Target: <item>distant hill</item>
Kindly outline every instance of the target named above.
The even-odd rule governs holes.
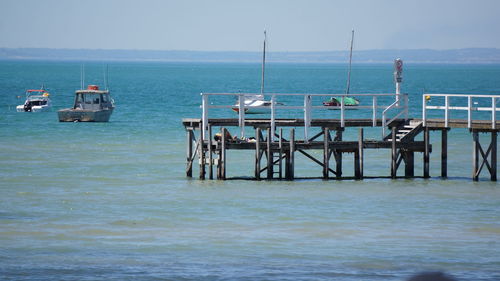
[[[148,61],[171,62],[261,62],[261,52],[221,51],[175,51],[139,50],[115,50],[93,49],[60,49],[38,48],[0,48],[0,60],[37,60],[82,61]],[[452,63],[456,64],[467,63],[492,64],[500,64],[500,49],[492,48],[471,48],[467,49],[437,50],[426,49],[404,50],[366,50],[353,52],[353,63],[384,63],[391,62],[396,58],[403,58],[406,62],[423,63]],[[348,51],[326,51],[324,52],[270,52],[267,56],[268,62],[299,63],[343,63],[347,61]]]

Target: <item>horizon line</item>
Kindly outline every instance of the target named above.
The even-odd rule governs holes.
[[[105,48],[85,48],[53,47],[1,47],[0,45],[0,49],[40,49],[63,50],[80,50],[103,51],[145,51],[162,52],[160,51],[169,52],[211,52],[218,53],[227,52],[250,53],[260,53],[261,51],[257,50],[253,51],[243,50],[202,50],[180,49],[127,49]],[[363,49],[353,50],[353,52],[380,51],[419,51],[423,50],[432,51],[445,51],[468,50],[500,50],[500,48],[494,47],[466,47],[462,48],[442,49],[423,48],[405,49],[390,48],[370,49]],[[300,51],[292,50],[286,51],[280,50],[282,51],[268,51],[268,53],[317,53],[340,52],[349,52],[349,50],[332,50]]]

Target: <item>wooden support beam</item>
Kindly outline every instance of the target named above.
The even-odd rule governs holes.
[[[396,159],[396,166],[395,171],[396,169],[396,173],[397,175],[397,170],[398,170],[401,163],[404,159],[404,158],[403,154],[404,155],[401,151],[401,149],[399,150],[397,150],[396,157],[397,161]]]
[[[297,149],[297,151],[305,156],[317,164],[322,167],[324,167],[323,163],[319,160],[314,157],[308,153],[301,149]],[[335,173],[337,172],[328,167],[329,172],[336,174]]]
[[[283,130],[284,129],[280,128],[279,133],[279,179],[282,179],[283,169],[282,168],[282,161],[284,156],[283,155],[283,140],[282,136],[283,134]]]
[[[275,165],[279,164],[279,162],[285,157],[278,157],[278,159],[274,160],[273,161],[273,165]],[[267,171],[268,168],[266,164],[266,167],[262,168],[260,171],[261,173],[265,171]]]
[[[210,123],[208,126],[208,149],[209,167],[209,179],[212,180],[213,178],[213,161],[212,142],[212,126]]]
[[[430,171],[430,131],[428,127],[425,127],[424,130],[424,146],[425,148],[423,160],[424,160],[423,175],[424,178],[429,178],[430,176],[429,169]]]
[[[482,159],[478,174],[480,173],[484,165],[486,164],[488,170],[491,172],[491,167],[488,160],[488,157],[491,151],[492,146],[490,145],[485,153],[482,148],[482,147],[479,142],[479,144],[478,148],[483,160]]]
[[[224,180],[226,179],[226,140],[227,129],[226,128],[222,128],[221,143],[221,150],[220,154],[221,160],[221,179]]]
[[[193,142],[194,136],[193,129],[187,129],[186,136],[187,134],[187,148],[186,155],[187,153],[186,172],[186,176],[188,177],[192,177],[192,165],[193,161],[192,157],[193,153]]]
[[[267,179],[272,179],[273,177],[273,153],[271,147],[272,135],[271,128],[268,128],[267,131],[267,151],[266,149],[267,155]]]
[[[255,158],[255,176],[256,180],[260,180],[260,167],[261,157],[261,155],[262,157],[260,144],[261,140],[261,130],[260,128],[256,128],[256,132],[255,137],[256,141]]]
[[[187,169],[191,169],[192,171],[192,168],[194,161],[196,157],[197,156],[198,156],[199,147],[201,142],[201,140],[200,138],[197,142],[196,140],[196,145],[194,149],[193,148],[193,153],[190,160],[189,161],[189,167],[188,165]]]
[[[199,178],[203,180],[205,179],[205,156],[205,148],[203,137],[203,130],[200,130],[200,136],[199,155],[198,153],[199,159],[199,163],[200,167],[199,172]]]
[[[473,155],[472,159],[473,169],[472,177],[474,181],[478,181],[479,177],[478,169],[479,163],[478,155],[479,153],[479,136],[477,131],[474,131],[472,132],[473,136]]]
[[[358,162],[359,174],[357,178],[359,179],[363,179],[364,175],[364,132],[363,128],[359,128],[358,148]]]
[[[414,177],[414,152],[409,150],[405,149],[405,151],[399,153],[403,153],[404,158],[405,162],[405,176],[406,178],[410,178]]]
[[[442,130],[441,131],[441,176],[442,178],[446,178],[447,176],[447,157],[448,159],[447,153],[448,147],[447,143],[448,143],[447,139],[448,133],[448,129],[444,129]]]
[[[293,180],[294,178],[294,162],[295,144],[295,129],[293,128],[291,128],[290,133],[290,159],[289,174],[290,178],[288,179]]]
[[[477,181],[482,170],[485,164],[490,174],[490,178],[493,182],[497,180],[497,154],[497,132],[492,130],[491,135],[491,142],[485,153],[480,143],[479,135],[478,131],[473,131],[473,140],[474,144],[473,159],[473,180]],[[479,166],[479,156],[481,156],[481,163]]]
[[[497,181],[497,131],[492,131],[491,134],[491,160],[491,167],[490,176],[491,181]]]
[[[322,131],[318,133],[314,136],[309,139],[308,138],[308,142],[311,142],[315,140],[316,138],[320,137],[323,133],[323,131]]]
[[[361,178],[360,175],[360,159],[359,150],[356,150],[354,153],[354,175],[355,179],[359,180]]]
[[[391,139],[392,137],[391,148],[391,178],[395,179],[397,175],[397,157],[396,138],[396,127],[392,127],[392,132]]]
[[[285,150],[285,179],[287,180],[291,180],[290,173],[290,145],[288,150]]]
[[[216,178],[219,180],[223,179],[222,178],[222,168],[223,164],[222,160],[222,144],[221,139],[219,139],[217,140],[218,154],[217,164],[216,171]]]
[[[342,175],[342,153],[340,150],[334,149],[334,156],[336,163],[336,169],[335,174],[337,178],[340,178]],[[342,141],[343,128],[337,128],[336,130],[335,141]]]
[[[329,134],[330,136],[329,130],[326,126],[324,129],[324,138],[323,157],[323,177],[324,179],[328,179],[329,177],[329,157],[330,153],[329,146]]]

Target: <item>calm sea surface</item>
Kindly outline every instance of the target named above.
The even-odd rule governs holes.
[[[259,92],[260,64],[133,63],[109,63],[109,84],[117,107],[109,123],[58,123],[56,110],[71,105],[74,91],[80,87],[80,62],[0,62],[0,280],[356,280],[404,280],[419,271],[444,271],[462,280],[500,280],[500,184],[489,181],[484,170],[480,182],[471,182],[472,142],[468,130],[453,129],[449,136],[449,180],[439,179],[440,136],[432,132],[431,179],[369,179],[362,181],[326,181],[310,179],[291,182],[234,180],[222,181],[203,181],[185,178],[185,133],[181,121],[182,117],[200,117],[200,92]],[[455,65],[451,66],[405,65],[403,90],[410,95],[411,117],[421,117],[421,96],[422,92],[500,94],[500,66]],[[266,92],[295,93],[338,93],[344,91],[346,72],[345,65],[269,64],[267,71]],[[392,64],[380,65],[354,65],[351,93],[393,93]],[[39,87],[43,84],[49,91],[55,107],[51,113],[15,113],[15,106],[23,103],[24,90]],[[365,175],[390,176],[390,151],[365,151]],[[253,153],[229,151],[228,177],[253,176]],[[321,167],[297,155],[296,176],[321,177]],[[86,63],[86,84],[103,84],[103,63]],[[352,175],[352,157],[345,156],[345,175]],[[416,175],[422,175],[422,154],[416,154]],[[380,129],[373,129],[366,132],[369,138],[380,138]],[[357,139],[357,130],[347,130],[344,139]],[[214,116],[235,116],[228,112],[213,112]],[[312,154],[322,157],[320,150]]]

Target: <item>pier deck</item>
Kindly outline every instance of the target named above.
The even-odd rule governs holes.
[[[423,95],[422,118],[409,118],[408,113],[408,97],[404,94],[389,95],[395,97],[391,104],[381,105],[383,99],[387,103],[387,94],[365,94],[360,97],[373,99],[371,105],[357,107],[358,116],[363,116],[361,111],[365,110],[364,116],[372,116],[372,118],[348,118],[346,113],[348,109],[342,104],[329,113],[340,118],[312,118],[313,111],[320,111],[327,108],[313,103],[313,98],[326,95],[302,94],[272,94],[271,105],[268,114],[263,114],[264,118],[247,118],[245,111],[248,107],[243,105],[244,94],[233,94],[239,99],[238,118],[209,118],[208,113],[209,109],[234,109],[234,105],[213,105],[207,98],[218,95],[228,96],[229,94],[202,94],[202,118],[183,118],[182,122],[187,132],[187,157],[186,176],[192,177],[195,159],[198,158],[200,179],[214,179],[213,169],[215,165],[217,179],[226,180],[227,150],[255,150],[253,179],[294,179],[295,154],[300,153],[322,168],[324,179],[336,179],[353,178],[343,176],[343,158],[346,153],[354,157],[354,179],[364,179],[364,149],[390,149],[390,178],[397,178],[398,167],[404,166],[404,178],[416,177],[414,169],[415,153],[422,153],[423,165],[422,178],[430,178],[430,154],[432,150],[430,131],[441,131],[441,178],[447,178],[448,144],[448,130],[456,128],[467,128],[472,134],[473,149],[472,162],[473,169],[472,178],[477,181],[482,170],[487,170],[492,181],[497,181],[497,136],[500,126],[497,114],[500,109],[496,105],[500,96],[432,94]],[[303,100],[303,105],[278,106],[277,97],[289,96]],[[276,118],[276,111],[288,110],[303,112],[303,118]],[[364,139],[364,128],[381,128],[382,132],[380,139]],[[343,135],[345,128],[358,128],[358,140],[344,140]],[[487,147],[480,146],[479,133],[491,134],[491,141]],[[467,112],[467,119],[450,119],[450,111],[461,111]],[[443,118],[427,118],[429,110],[441,110],[444,114]],[[239,127],[240,135],[235,138],[226,132],[229,127]],[[451,106],[453,98],[467,100],[467,106]],[[309,150],[323,150],[323,159],[318,159],[311,154]],[[300,128],[301,137],[296,139],[295,128]],[[491,113],[490,120],[485,120],[484,111]],[[434,100],[432,105],[428,105],[431,95]],[[443,98],[444,104],[439,106],[439,98]],[[482,115],[474,112],[483,112]]]
[[[449,119],[447,127],[444,119],[432,118],[427,120],[427,127],[432,130],[438,130],[446,128],[467,128],[477,130],[492,131],[492,122],[488,120],[473,120],[470,128],[468,126],[468,120],[464,119]],[[311,127],[341,128],[341,119],[311,119]],[[211,118],[208,123],[213,126],[228,127],[239,127],[239,118]],[[275,123],[277,127],[304,127],[305,123],[304,119],[275,119]],[[270,127],[271,120],[268,118],[253,118],[251,119],[245,119],[245,126],[257,128],[257,127],[266,128]],[[347,119],[345,123],[344,127],[372,127],[375,122],[371,119]],[[194,128],[199,129],[202,119],[200,118],[183,118],[182,122],[185,128]],[[396,119],[388,126],[396,126],[405,123],[406,119]],[[381,127],[383,120],[379,118],[375,120],[376,127]],[[421,123],[424,120],[419,118],[410,119]],[[496,120],[496,127],[500,129],[500,120]]]

